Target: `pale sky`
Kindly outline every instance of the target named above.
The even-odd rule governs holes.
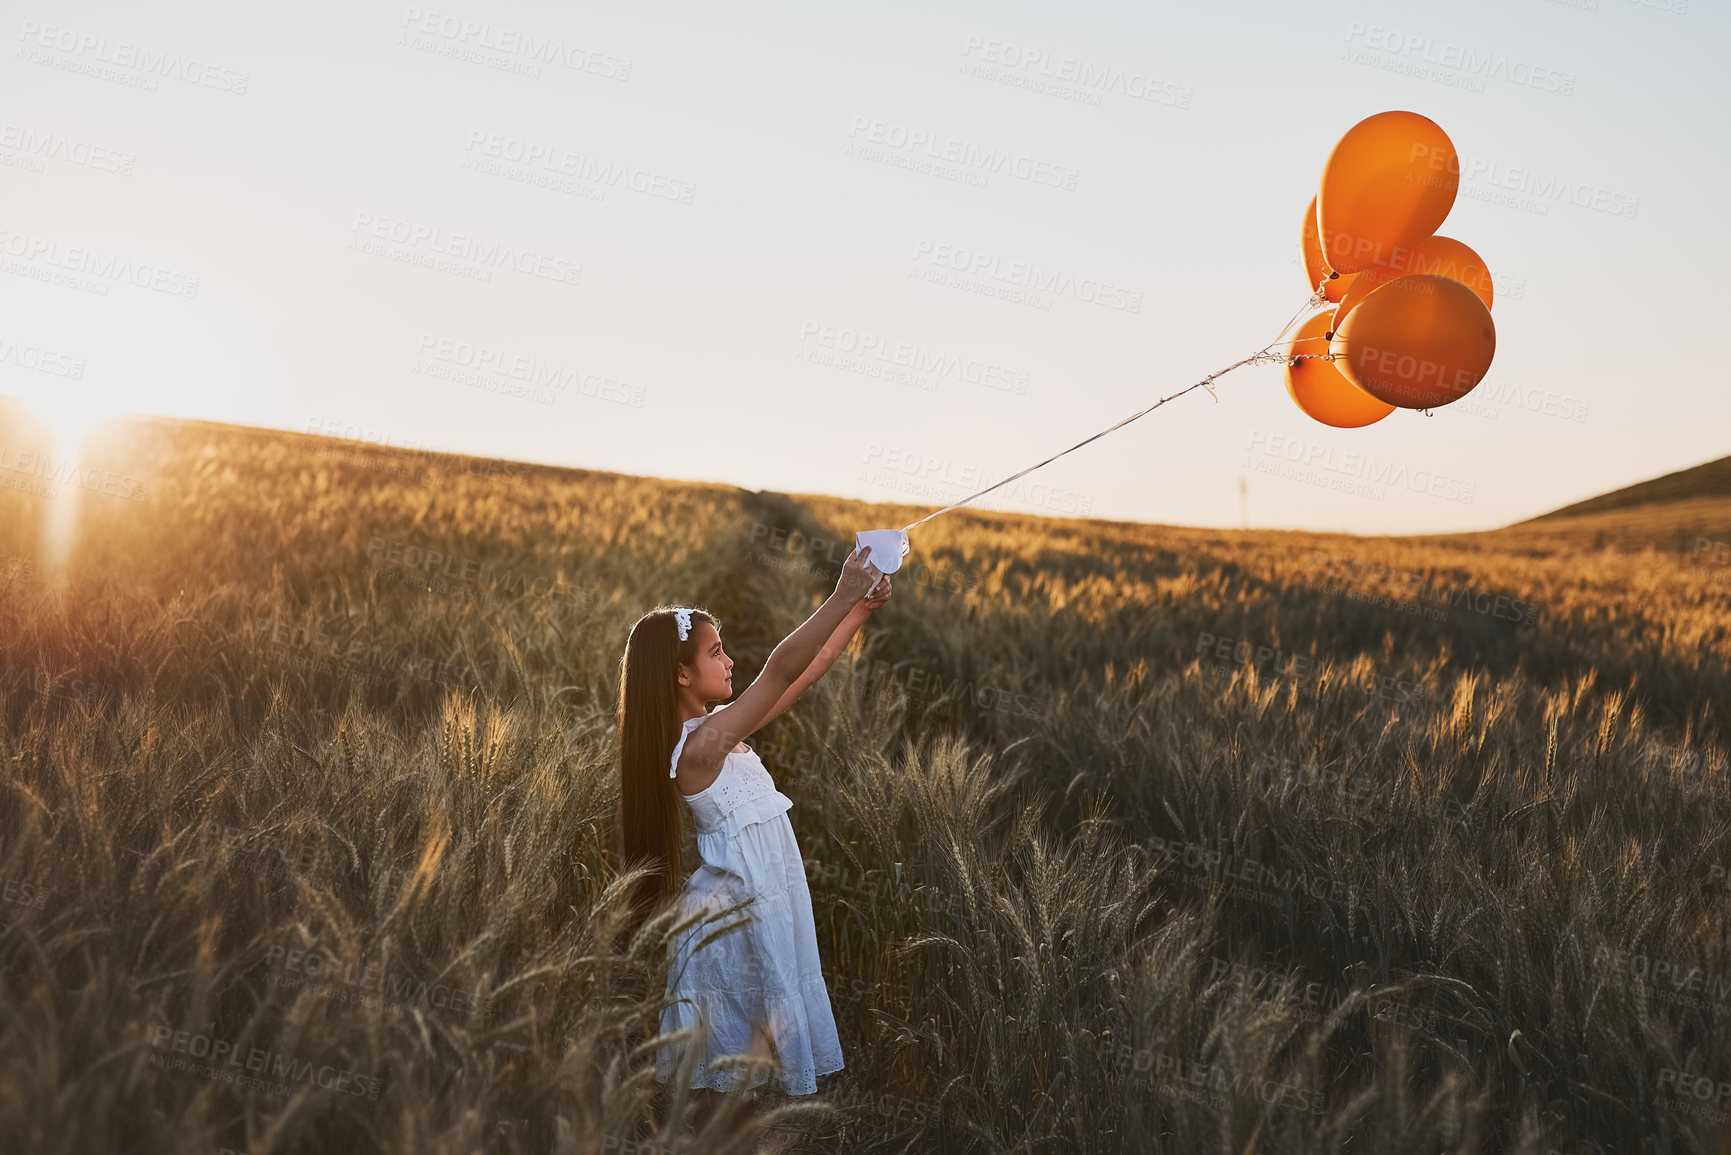
[[[1299,223],[1334,141],[1358,120],[1387,108],[1423,112],[1451,135],[1466,175],[1442,233],[1472,245],[1496,277],[1497,357],[1479,389],[1429,419],[1405,409],[1364,430],[1336,431],[1306,419],[1286,397],[1279,365],[1248,367],[1115,431],[981,501],[982,507],[1192,525],[1240,526],[1242,476],[1251,526],[1404,533],[1488,528],[1731,452],[1731,388],[1713,350],[1731,312],[1731,235],[1722,218],[1731,184],[1731,18],[1711,0],[1471,0],[1443,3],[797,5],[751,0],[599,7],[465,0],[460,5],[8,4],[0,99],[0,393],[77,400],[99,410],[179,415],[636,474],[941,506],[1038,462],[1265,345],[1304,302]],[[1051,288],[1016,287],[1031,266]]]

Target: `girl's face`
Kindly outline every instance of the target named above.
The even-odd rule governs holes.
[[[718,633],[711,621],[694,622],[693,633],[697,641],[697,653],[694,666],[680,663],[680,676],[683,691],[701,702],[724,700],[732,695],[731,672],[734,663],[725,653]]]

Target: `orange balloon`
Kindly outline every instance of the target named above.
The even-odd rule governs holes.
[[[1330,351],[1330,345],[1324,335],[1330,323],[1330,314],[1322,311],[1306,321],[1288,346],[1288,359],[1285,375],[1287,391],[1300,410],[1318,422],[1337,428],[1357,428],[1372,424],[1388,416],[1397,408],[1362,391],[1341,373],[1335,363],[1320,357]],[[1300,354],[1317,355],[1295,359]]]
[[[1333,327],[1337,330],[1347,314],[1377,288],[1404,275],[1420,273],[1441,275],[1463,283],[1477,294],[1489,309],[1493,303],[1493,285],[1491,276],[1482,258],[1465,243],[1440,235],[1432,235],[1412,248],[1398,248],[1390,263],[1353,275],[1353,282],[1333,313]]]
[[[1314,291],[1321,285],[1328,301],[1339,303],[1358,274],[1334,274],[1330,280],[1331,272],[1324,262],[1317,222],[1317,198],[1313,195],[1306,210],[1301,233],[1301,250],[1309,288]]]
[[[1318,221],[1325,262],[1336,273],[1359,272],[1390,261],[1397,246],[1411,247],[1436,230],[1450,212],[1459,186],[1459,162],[1451,141],[1438,125],[1418,113],[1390,110],[1361,120],[1342,136],[1325,163],[1318,196]]]
[[[1389,404],[1412,409],[1432,409],[1455,401],[1475,387],[1489,369],[1495,346],[1494,322],[1483,300],[1463,283],[1436,274],[1415,274],[1396,279],[1374,290],[1346,317],[1332,339],[1331,349],[1342,372],[1362,390]]]

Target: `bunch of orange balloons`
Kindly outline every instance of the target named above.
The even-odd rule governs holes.
[[[1362,120],[1343,135],[1325,162],[1319,189],[1305,212],[1300,244],[1311,289],[1320,289],[1332,307],[1307,319],[1288,348],[1287,392],[1302,411],[1323,424],[1347,429],[1373,424],[1399,408],[1427,410],[1458,400],[1484,379],[1495,350],[1495,329],[1491,318],[1492,278],[1482,259],[1467,244],[1435,233],[1452,208],[1459,185],[1459,160],[1449,137],[1430,119],[1409,111],[1385,111]]]

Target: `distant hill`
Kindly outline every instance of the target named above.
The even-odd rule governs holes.
[[[1476,535],[1451,535],[1448,540],[1463,546],[1472,538],[1496,548],[1547,552],[1612,549],[1624,551],[1651,549],[1690,556],[1722,556],[1722,543],[1731,542],[1731,457],[1726,457],[1606,493],[1515,524]]]
[[[1710,462],[1629,486],[1570,505],[1518,524],[1527,524],[1554,519],[1576,517],[1632,508],[1705,498],[1731,498],[1731,455]]]

